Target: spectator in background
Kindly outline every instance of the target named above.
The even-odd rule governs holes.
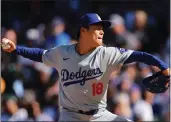
[[[159,53],[160,51],[159,49],[161,48],[161,44],[163,41],[163,36],[159,27],[156,23],[156,19],[152,16],[147,14],[145,11],[141,10],[137,10],[136,12],[135,10],[135,16],[134,20],[133,29],[131,30],[140,41],[141,41],[142,45],[141,51],[149,52],[154,53]],[[150,46],[153,45],[155,44],[155,46],[153,47]]]
[[[151,69],[148,65],[141,63],[139,63],[140,73],[141,79],[143,79],[147,77],[152,75],[153,73]]]
[[[18,101],[16,97],[12,95],[5,95],[7,96],[3,99],[6,99],[4,100],[5,110],[3,114],[2,112],[1,120],[8,121],[26,121],[28,118],[28,114],[26,109],[24,108],[19,108],[18,103]]]
[[[110,31],[112,32],[106,33],[106,37],[108,38],[105,39],[107,43],[110,42],[109,45],[116,46],[116,47],[120,47],[128,49],[136,50],[140,50],[142,45],[141,46],[141,42],[138,40],[139,39],[135,37],[135,35],[128,31],[125,26],[125,22],[123,18],[119,15],[117,14],[113,14],[110,16],[110,20],[112,24],[111,27]],[[112,43],[114,44],[111,44]]]
[[[12,63],[16,63],[17,61],[17,55],[15,54],[9,55],[8,53],[2,52],[2,64],[8,64],[10,60],[10,64],[12,61]],[[8,38],[12,40],[13,40],[14,43],[17,44],[17,32],[16,34],[15,30],[11,29],[9,29],[4,32],[4,36],[2,37],[7,38]]]
[[[133,32],[138,40],[140,40],[142,44],[142,48],[143,52],[145,49],[143,49],[147,47],[146,46],[149,42],[149,38],[146,31],[147,27],[148,17],[147,13],[146,13],[143,11],[139,10],[135,12],[135,21],[133,27]]]
[[[141,92],[140,88],[136,85],[132,86],[132,87],[129,93],[130,97],[131,108],[133,113],[133,120],[134,118],[135,122],[140,121],[142,121],[142,118],[138,116],[139,115],[135,112],[137,111],[134,111],[135,106],[141,107],[138,105],[142,105],[138,103],[140,102],[138,101],[141,101]]]
[[[125,72],[122,73],[127,73],[128,76],[131,81],[134,82],[136,80],[137,74],[137,70],[136,63],[132,63],[130,64],[126,67]]]
[[[50,31],[51,29],[51,33],[48,37],[47,35],[47,39],[45,39],[45,48],[47,49],[60,45],[65,44],[69,44],[71,40],[69,35],[65,32],[64,33],[65,29],[65,25],[64,20],[60,17],[56,17],[52,20],[51,25],[51,27]],[[48,29],[47,31],[49,31]]]
[[[6,31],[4,35],[5,38],[9,38],[9,39],[13,40],[14,43],[17,44],[17,35],[15,31],[16,30],[10,29]]]
[[[133,82],[128,75],[129,74],[124,73],[119,79],[120,79],[120,83],[118,84],[118,88],[120,92],[128,93],[129,92],[131,87],[133,83]],[[114,97],[114,96],[113,95],[113,97]]]
[[[39,70],[40,77],[40,81],[42,85],[44,85],[48,83],[49,82],[51,82],[49,80],[52,73],[53,69],[52,67],[47,66],[44,64],[37,62],[34,63],[34,67],[38,72]]]
[[[140,105],[140,109],[137,105],[137,108],[135,105],[134,111],[136,111],[139,116],[140,116],[143,121],[154,121],[154,117],[153,110],[152,106],[154,98],[154,94],[151,93],[145,90],[144,92],[143,90],[143,96],[142,96],[144,100],[142,105]]]
[[[127,67],[125,67],[125,70],[121,72],[121,73],[120,77],[117,78],[115,82],[118,81],[117,87],[119,88],[119,91],[127,93],[129,92],[136,79],[137,72],[136,65],[135,64],[131,64]]]
[[[33,118],[34,120],[33,109],[31,103],[36,100],[36,94],[34,90],[30,89],[25,89],[24,94],[25,95],[21,98],[20,99],[20,106],[21,106],[27,110],[28,114],[28,121],[34,121]]]
[[[142,99],[141,94],[141,89],[136,85],[134,85],[131,89],[130,93],[131,105],[134,117],[133,115],[133,117],[135,121],[153,121],[153,116],[152,105],[148,102]],[[147,97],[146,97],[147,99],[149,98]]]
[[[37,92],[36,91],[38,101],[41,105],[45,105],[44,106],[42,109],[42,111],[50,116],[54,120],[59,117],[57,116],[58,112],[58,93],[59,91],[58,86],[59,88],[58,83],[58,74],[55,73],[57,73],[55,69],[52,68],[47,66],[44,64],[37,62],[34,64],[34,68],[38,71],[39,71],[40,77],[39,91],[38,89]]]
[[[170,92],[169,90],[167,91],[161,95],[162,94],[157,94],[154,96],[153,107],[154,116],[156,120],[161,120],[170,121],[168,120],[170,116],[168,116],[168,114],[171,115],[169,114],[170,112],[170,106],[169,108],[170,102]]]
[[[26,33],[26,37],[28,44],[26,45],[29,45],[31,47],[35,47],[36,46],[40,47],[39,42],[38,44],[40,36],[38,29],[34,28],[31,28],[27,30]]]
[[[132,112],[130,106],[130,100],[128,94],[124,93],[120,92],[122,93],[118,93],[115,97],[114,100],[115,106],[113,112],[114,113],[116,113],[118,115],[129,118],[130,120],[132,116]]]
[[[28,120],[37,121],[52,121],[56,119],[52,119],[51,115],[50,117],[51,113],[51,111],[49,111],[50,113],[47,113],[42,110],[45,108],[45,104],[43,104],[39,102],[38,101],[39,98],[37,96],[35,91],[31,89],[27,89],[26,91],[25,89],[25,94],[23,98],[21,100],[21,106],[27,109],[28,113]],[[42,95],[41,95],[42,97],[44,96]]]
[[[29,45],[31,47],[43,47],[43,46],[45,39],[43,33],[45,30],[45,24],[41,23],[35,28],[29,28],[26,32],[27,45]]]
[[[49,116],[47,114],[43,113],[39,103],[36,101],[32,101],[31,105],[33,110],[33,115],[36,121],[53,121],[53,119]]]
[[[20,66],[18,62],[19,56],[14,53],[13,53],[10,55],[7,53],[3,51],[0,53],[2,54],[1,63],[1,74],[4,79],[6,84],[6,88],[4,92],[5,93],[14,93],[13,85],[15,81],[15,80],[19,78],[18,76],[21,76]],[[12,29],[9,29],[4,32],[4,36],[3,37],[12,39],[15,44],[17,44],[17,35],[16,31]]]

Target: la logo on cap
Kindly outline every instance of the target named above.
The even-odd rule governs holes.
[[[98,19],[101,20],[100,15],[99,17],[96,13]]]

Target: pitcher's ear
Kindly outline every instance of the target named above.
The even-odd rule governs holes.
[[[83,33],[87,31],[87,29],[83,27],[80,28],[80,33],[83,32]]]

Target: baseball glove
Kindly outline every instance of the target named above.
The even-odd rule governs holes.
[[[145,80],[144,78],[142,82],[146,90],[152,93],[163,93],[169,88],[169,84],[168,84],[170,80],[170,76],[165,76],[162,72],[162,71],[154,73],[152,76],[146,77]]]

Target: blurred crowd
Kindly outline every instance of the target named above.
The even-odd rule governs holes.
[[[34,47],[48,49],[63,44],[70,44],[77,43],[77,28],[76,24],[80,16],[88,12],[96,12],[106,19],[108,19],[112,22],[112,26],[107,30],[105,30],[104,43],[105,46],[114,46],[129,49],[143,51],[150,53],[158,57],[168,64],[170,63],[170,50],[169,23],[167,23],[164,29],[160,25],[157,17],[151,15],[148,11],[136,8],[130,11],[125,8],[128,11],[123,11],[120,9],[113,12],[111,8],[106,8],[105,4],[99,3],[100,4],[94,3],[84,2],[79,0],[72,0],[64,1],[60,0],[57,2],[46,2],[46,7],[42,6],[42,2],[26,2],[30,8],[28,14],[23,7],[23,11],[17,11],[20,15],[15,14],[16,11],[12,12],[8,10],[5,11],[2,7],[2,12],[8,14],[8,22],[2,19],[1,34],[1,38],[5,37],[12,40],[16,44],[29,47]],[[49,67],[41,63],[35,62],[13,53],[9,54],[5,52],[1,51],[1,121],[57,121],[59,117],[58,91],[59,91],[58,73],[56,69],[52,67]],[[113,71],[110,77],[108,95],[108,104],[107,109],[111,112],[124,117],[134,120],[135,122],[146,121],[170,121],[170,101],[169,90],[162,94],[154,94],[147,92],[141,84],[141,80],[146,77],[151,75],[155,72],[159,71],[158,67],[151,66],[141,63],[133,63],[124,66],[120,71]],[[3,5],[9,8],[16,5],[15,2],[7,3],[9,2],[2,2]],[[92,9],[94,4],[98,7],[94,10]],[[121,4],[116,2],[116,6]],[[51,8],[46,9],[47,5]],[[2,18],[6,18],[5,17],[2,13]],[[84,3],[84,7],[80,6]],[[23,15],[24,11],[27,15]],[[104,13],[105,9],[107,14]]]

